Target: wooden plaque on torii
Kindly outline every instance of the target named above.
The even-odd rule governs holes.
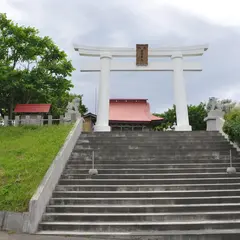
[[[136,47],[136,65],[139,66],[147,66],[148,64],[148,44],[137,44]]]

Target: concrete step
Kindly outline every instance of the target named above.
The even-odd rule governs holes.
[[[201,152],[205,153],[208,152],[219,152],[224,154],[224,153],[229,155],[229,153],[230,149],[234,154],[235,152],[235,148],[231,148],[230,146],[190,146],[164,146],[152,147],[130,146],[131,145],[124,147],[112,145],[101,147],[103,146],[95,146],[87,147],[80,145],[78,146],[80,147],[76,146],[75,145],[74,152],[78,152],[87,153],[95,151],[93,152],[104,154],[102,153],[107,153],[112,152],[115,150],[119,153],[123,152],[127,152],[130,154],[134,154],[138,151],[140,152],[157,153],[161,152],[168,155],[169,152],[172,151],[176,152],[176,154],[184,154],[187,152],[192,153]]]
[[[108,204],[104,205],[89,205],[91,204],[83,205],[51,205],[47,206],[46,211],[47,213],[51,212],[52,213],[157,213],[162,212],[166,213],[187,212],[218,211],[239,211],[240,207],[240,203],[226,203],[222,204],[185,204],[179,205],[173,204],[175,205],[145,205],[147,204],[141,205],[136,204],[132,205],[112,205]]]
[[[229,165],[228,160],[224,163],[217,161],[209,163],[200,163],[196,162],[188,163],[181,163],[183,162],[177,163],[177,160],[175,163],[171,162],[171,164],[167,164],[163,163],[164,164],[158,163],[137,163],[133,164],[129,163],[117,164],[119,163],[107,164],[95,163],[95,168],[100,169],[127,169],[125,168],[132,169],[139,169],[137,168],[146,169],[150,169],[154,168],[159,169],[159,168],[164,169],[170,169],[175,168],[173,169],[182,168],[195,168],[193,167],[199,168],[216,167],[216,168],[220,167],[225,168],[229,167]],[[85,163],[80,164],[79,162],[75,162],[69,161],[66,167],[66,169],[82,169],[82,170],[86,169],[88,170],[92,168],[92,164],[88,163],[83,164]],[[240,163],[233,163],[234,167],[238,168],[240,167]]]
[[[209,145],[213,146],[226,145],[231,146],[231,145],[225,138],[221,138],[217,137],[218,138],[183,138],[147,138],[149,139],[143,138],[109,138],[81,139],[77,140],[76,145],[80,146],[81,144],[82,146],[89,145],[101,145],[99,146],[107,145],[105,146],[111,145],[115,145],[126,146],[130,145],[149,146],[179,146],[177,145],[184,146],[189,146],[202,145],[204,146]]]
[[[96,198],[94,197],[101,198],[143,198],[150,197],[148,198],[158,197],[162,198],[166,197],[170,198],[181,197],[215,197],[226,196],[224,197],[231,196],[240,196],[240,189],[224,189],[220,190],[191,190],[161,191],[103,191],[53,191],[53,193],[52,197],[55,198],[79,198],[83,197],[88,198]]]
[[[163,184],[164,185],[159,185],[157,181],[152,181],[145,182],[142,184],[141,180],[138,185],[137,181],[135,181],[131,186],[131,182],[130,181],[127,185],[125,181],[115,185],[112,183],[107,185],[107,183],[102,183],[101,185],[101,181],[94,185],[95,181],[92,185],[88,184],[84,185],[84,182],[80,185],[73,184],[71,181],[71,185],[57,185],[56,187],[56,191],[164,191],[187,190],[208,190],[231,189],[239,189],[240,187],[240,183],[229,183],[219,184],[215,183],[211,184],[174,184],[169,185]],[[125,184],[126,185],[119,185],[121,184]]]
[[[191,222],[187,221],[165,222],[42,222],[40,225],[40,230],[52,230],[71,231],[75,231],[110,232],[120,232],[124,230],[129,232],[134,231],[163,231],[180,230],[178,229],[185,230],[189,230],[222,229],[236,229],[240,228],[240,220],[211,220],[207,221],[206,219],[202,221],[197,221]]]
[[[164,169],[160,168],[158,169],[154,168],[146,169],[120,169],[102,169],[98,170],[98,174],[124,174],[147,174],[145,173],[153,174],[176,173],[226,173],[226,167],[221,168],[219,167],[217,168],[172,168]],[[88,169],[65,169],[62,174],[88,174]],[[240,170],[240,168],[238,168],[237,171],[238,173]]]
[[[230,154],[221,154],[218,152],[212,152],[212,155],[200,156],[195,155],[195,156],[190,155],[184,156],[174,154],[170,155],[157,154],[156,156],[141,156],[143,155],[135,156],[114,156],[116,155],[103,156],[99,154],[95,154],[95,160],[97,161],[101,160],[108,161],[129,161],[127,162],[139,161],[143,162],[144,161],[148,162],[154,160],[161,161],[159,160],[166,161],[172,161],[176,160],[181,163],[182,160],[182,164],[183,163],[187,161],[195,161],[200,160],[198,161],[211,160],[228,160],[229,162]],[[92,159],[92,153],[84,154],[79,153],[81,152],[73,152],[70,157],[70,161],[73,160],[78,160],[91,161]],[[232,155],[232,158],[235,162],[236,160],[240,162],[240,156],[236,155]]]
[[[197,204],[230,203],[240,203],[240,196],[215,196],[211,197],[174,197],[170,198],[166,197],[165,198],[157,197],[149,198],[151,197],[141,198],[101,198],[98,197],[94,198],[83,198],[85,197],[79,198],[52,198],[49,203],[51,205],[72,205],[103,204],[108,204],[112,205],[115,204],[124,205],[138,204],[136,205],[143,204],[150,204],[148,205],[155,204],[161,205],[166,204],[166,205],[173,204]]]
[[[208,138],[210,142],[211,137],[212,138],[216,138],[220,140],[227,140],[219,133],[211,134],[204,132],[206,133],[196,134],[197,133],[191,134],[191,133],[186,135],[186,133],[182,135],[169,133],[171,134],[166,133],[162,134],[135,134],[137,133],[129,134],[119,134],[115,136],[111,135],[112,134],[100,135],[97,136],[81,134],[78,140],[94,140],[98,141],[100,139],[117,139],[115,140],[122,139],[124,140],[129,139],[134,139],[136,140],[141,139],[145,141],[147,138],[147,140],[158,139],[156,138],[163,139],[180,139],[184,141],[185,141],[192,138],[195,139],[204,138]]]
[[[201,156],[185,156],[183,157],[178,155],[174,156],[161,155],[149,157],[144,158],[144,157],[131,156],[115,157],[117,158],[112,157],[108,157],[97,155],[95,155],[94,159],[96,163],[103,164],[116,164],[116,163],[120,164],[124,164],[128,163],[129,164],[163,164],[182,164],[195,163],[199,164],[218,163],[229,163],[231,158],[227,155],[223,155]],[[71,156],[68,162],[69,163],[83,163],[85,164],[92,163],[92,156],[77,156],[73,157]],[[236,163],[240,164],[240,157],[236,156],[232,156],[232,161]]]
[[[224,157],[225,159],[229,159],[229,153],[227,152],[216,152],[216,153],[212,151],[206,152],[207,151],[201,152],[196,152],[174,153],[160,151],[158,152],[152,151],[154,152],[149,152],[145,151],[137,153],[138,152],[130,152],[124,151],[120,152],[116,151],[114,155],[114,152],[100,152],[94,151],[96,157],[96,161],[98,159],[115,159],[124,158],[135,159],[141,156],[141,158],[150,158],[171,159],[204,159],[202,158],[211,159],[216,159],[220,157]],[[82,151],[76,152],[74,150],[73,154],[75,155],[75,159],[92,159],[92,151],[84,152],[80,152]],[[240,157],[238,153],[232,152],[233,159],[234,158],[238,158]],[[71,156],[70,161],[72,158]],[[113,156],[111,157],[108,156]]]
[[[177,149],[173,148],[165,149],[150,148],[142,149],[121,149],[117,147],[112,147],[114,148],[98,149],[94,149],[95,154],[100,154],[102,155],[112,153],[116,156],[120,154],[126,155],[133,155],[138,154],[138,156],[142,154],[142,153],[146,155],[147,156],[151,156],[155,154],[166,155],[174,155],[172,154],[184,156],[185,155],[197,155],[202,156],[206,155],[206,156],[214,154],[216,155],[217,154],[228,155],[228,157],[230,153],[230,149],[216,150],[218,149]],[[81,155],[92,154],[93,149],[79,149],[76,145],[73,151],[74,153],[80,151]],[[237,151],[233,149],[232,154],[238,153],[237,152]]]
[[[220,136],[168,136],[156,136],[150,137],[152,136],[148,136],[134,137],[136,136],[114,137],[106,136],[104,137],[92,137],[82,138],[82,137],[77,140],[77,144],[85,143],[89,142],[102,143],[108,143],[115,142],[113,143],[120,142],[126,142],[131,143],[129,142],[143,143],[147,143],[145,144],[152,143],[174,143],[172,142],[178,143],[182,143],[190,142],[188,143],[196,142],[200,143],[202,141],[200,140],[205,140],[207,142],[224,142],[228,143],[228,142],[224,137]]]
[[[179,174],[173,175],[169,174],[141,174],[123,175],[119,174],[119,175],[114,174],[112,175],[106,174],[98,175],[90,177],[84,174],[82,175],[78,174],[74,175],[62,175],[60,181],[60,185],[63,180],[67,180],[75,182],[80,184],[85,183],[102,182],[99,184],[106,184],[110,182],[113,184],[125,183],[127,184],[137,182],[141,183],[156,182],[156,184],[174,184],[178,183],[180,184],[184,184],[191,183],[189,184],[198,183],[240,183],[240,177],[233,175],[222,174],[223,175],[221,178],[221,174],[215,176],[209,176],[209,178],[207,174],[198,174],[196,173],[192,175],[186,173],[187,174]]]
[[[227,172],[223,173],[215,172],[217,173],[173,173],[169,172],[170,173],[135,173],[117,174],[113,173],[109,174],[102,174],[94,175],[89,178],[89,174],[63,174],[60,179],[79,179],[82,181],[86,182],[90,180],[93,181],[109,181],[109,179],[114,179],[117,181],[127,180],[129,179],[131,181],[135,179],[139,180],[143,182],[148,181],[147,179],[163,180],[168,179],[166,180],[178,178],[176,179],[196,179],[194,178],[212,179],[216,180],[220,178],[227,178],[225,179],[233,178],[236,180],[240,180],[240,173],[232,174],[228,174]]]
[[[96,135],[124,135],[135,134],[139,135],[154,134],[188,134],[193,135],[200,134],[213,135],[217,135],[220,133],[217,131],[207,131],[201,130],[199,131],[192,131],[188,132],[184,131],[133,131],[123,131],[105,132],[85,132],[81,135],[91,136]]]
[[[186,166],[190,165],[190,167],[196,165],[202,167],[207,166],[205,167],[210,167],[215,165],[216,163],[216,166],[220,166],[224,164],[229,164],[230,160],[226,156],[225,159],[200,159],[202,158],[196,159],[198,158],[192,159],[179,159],[175,158],[169,159],[164,158],[154,159],[142,159],[138,158],[132,159],[115,159],[111,160],[107,159],[94,159],[95,165],[100,165],[98,166],[105,165],[117,165],[115,166],[125,165],[129,166],[130,165],[134,165],[137,169],[138,164],[140,168],[143,164],[144,166],[151,165],[149,166],[154,165],[164,166],[168,168],[168,166],[175,166],[173,167],[182,166]],[[84,166],[87,165],[91,165],[92,163],[92,159],[88,159],[81,158],[77,159],[71,159],[67,162],[67,166],[72,164],[76,164]],[[233,164],[238,165],[240,166],[240,159],[234,158],[232,160]]]
[[[203,143],[202,140],[183,141],[164,141],[166,140],[158,141],[148,141],[148,142],[140,140],[130,140],[132,141],[126,140],[117,140],[119,141],[109,139],[109,140],[94,141],[88,140],[82,141],[84,142],[78,141],[75,146],[81,147],[80,146],[89,148],[89,146],[94,147],[113,147],[113,146],[121,148],[128,148],[129,146],[147,148],[147,147],[152,148],[156,147],[161,148],[165,148],[169,147],[174,148],[182,148],[184,147],[189,148],[193,147],[194,148],[196,147],[201,148],[218,147],[216,148],[223,147],[227,147],[227,146],[231,148],[233,146],[228,142],[221,141],[215,140],[209,141],[205,140]]]
[[[95,181],[92,179],[86,179],[83,183],[83,179],[76,178],[74,179],[61,178],[59,182],[60,185],[80,185],[84,183],[89,185],[89,184],[94,182],[94,183],[98,185],[102,185],[107,184],[111,182],[111,185],[130,185],[128,184],[136,185],[141,184],[148,185],[146,184],[159,185],[168,185],[189,184],[219,184],[234,183],[236,184],[240,182],[240,178],[191,178],[187,178],[159,179],[128,179],[117,179],[113,178],[105,179],[96,179]]]
[[[224,211],[216,212],[211,211],[207,212],[185,212],[171,213],[167,212],[149,213],[150,212],[144,213],[44,213],[42,221],[47,222],[51,222],[55,221],[60,222],[119,222],[132,222],[136,221],[163,222],[175,222],[177,218],[179,222],[180,221],[186,221],[219,220],[240,220],[240,211]]]
[[[240,182],[239,180],[237,181],[234,179],[221,179],[217,180],[211,179],[203,179],[197,178],[193,179],[191,178],[190,180],[186,179],[98,179],[94,181],[93,179],[85,179],[87,180],[79,179],[61,179],[59,182],[59,186],[65,185],[72,186],[82,186],[82,188],[90,189],[90,186],[96,186],[95,188],[101,187],[105,187],[105,189],[112,189],[121,190],[128,189],[132,186],[135,190],[138,186],[143,186],[142,188],[147,189],[145,190],[151,189],[151,186],[160,190],[167,190],[169,184],[173,189],[175,185],[180,187],[179,188],[185,189],[194,188],[189,185],[195,185],[196,189],[206,189],[211,186],[208,185],[215,185],[211,187],[213,188],[220,189],[224,189],[224,185],[229,186],[229,188],[235,189]],[[109,188],[106,187],[109,186]],[[198,188],[197,186],[198,183]]]
[[[113,137],[108,136],[102,137],[81,137],[77,140],[77,144],[93,142],[94,143],[100,143],[108,141],[111,142],[122,142],[124,143],[134,141],[132,142],[147,143],[151,142],[156,144],[156,140],[162,140],[163,143],[170,143],[174,142],[181,143],[191,143],[197,141],[195,142],[201,143],[201,139],[206,139],[206,142],[213,143],[211,142],[222,143],[227,143],[229,144],[228,140],[222,136],[190,136],[186,137],[178,136],[171,136],[167,137],[165,136],[161,136],[157,135],[159,136],[145,136],[135,137],[135,136]]]
[[[92,175],[92,176],[87,173],[85,174],[63,174],[60,179],[61,180],[78,180],[83,182],[94,181],[102,181],[100,182],[116,180],[116,182],[128,181],[133,181],[138,180],[142,182],[151,180],[155,181],[160,180],[158,181],[167,180],[173,180],[175,179],[180,180],[189,179],[193,180],[196,179],[217,180],[230,179],[234,179],[237,183],[240,178],[239,173],[233,174],[224,173],[220,173],[216,172],[218,173],[159,173],[153,173],[155,174],[149,173],[143,173],[137,174],[139,173],[123,174],[104,174]]]
[[[179,150],[189,150],[187,151],[203,150],[220,151],[230,150],[230,149],[234,150],[236,148],[234,148],[230,145],[223,144],[221,145],[209,145],[211,144],[205,145],[198,144],[192,145],[183,145],[177,144],[165,145],[161,145],[155,146],[157,145],[142,146],[138,144],[130,144],[126,145],[114,144],[107,144],[109,145],[104,144],[100,145],[89,144],[87,145],[76,145],[75,147],[75,151],[78,150],[89,150],[94,151],[99,150],[104,151],[108,151],[116,149],[119,151],[143,150],[146,151],[159,151],[159,150],[163,151],[170,150],[174,149],[174,151]]]
[[[118,144],[116,143],[123,144],[136,144],[151,145],[149,144],[157,145],[180,144],[199,144],[203,143],[203,144],[207,143],[212,144],[217,143],[215,144],[221,143],[222,145],[222,143],[230,145],[228,141],[225,138],[217,136],[211,137],[177,137],[173,136],[175,137],[126,137],[122,138],[106,137],[98,138],[100,137],[92,138],[79,138],[76,143],[77,145],[82,144],[92,143],[95,144]]]
[[[222,136],[219,132],[215,131],[216,132],[204,131],[193,131],[189,132],[171,131],[166,131],[164,132],[101,132],[95,133],[97,132],[91,133],[82,133],[80,137],[81,138],[92,138],[99,137],[97,138],[104,137],[115,137],[113,138],[122,137],[139,137],[137,138],[144,137],[152,137],[150,138],[157,137],[168,137],[166,138],[172,137],[176,137],[180,136],[185,137],[200,137],[204,136],[209,137],[214,136],[218,137],[222,137]]]
[[[82,232],[78,231],[40,231],[36,234],[41,235],[68,236],[73,236],[78,237],[84,237],[80,239],[83,240],[141,240],[197,240],[240,240],[240,229],[219,229],[215,230],[209,229],[205,229],[203,230],[192,230],[156,231],[139,231],[123,232],[123,230],[118,232],[114,232],[92,231],[93,232],[85,231]]]
[[[177,145],[194,145],[198,144],[203,145],[229,145],[230,147],[230,143],[224,138],[217,138],[213,140],[209,139],[208,139],[204,142],[203,143],[201,138],[197,138],[193,140],[192,141],[187,138],[175,139],[174,138],[170,139],[159,139],[162,141],[157,141],[154,139],[150,138],[146,140],[147,139],[137,138],[131,138],[133,139],[127,138],[108,138],[110,139],[100,138],[102,139],[97,138],[93,139],[94,138],[90,139],[78,139],[76,143],[76,145],[101,145],[116,144],[125,145],[134,144],[138,144],[141,146],[156,146],[165,145],[167,146],[172,144]]]

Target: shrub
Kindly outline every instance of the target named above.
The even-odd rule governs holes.
[[[229,136],[229,138],[232,142],[236,142],[239,146],[240,144],[240,108],[233,108],[229,113],[225,115],[225,123],[223,127],[223,131]]]

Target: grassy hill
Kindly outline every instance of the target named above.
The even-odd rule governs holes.
[[[35,127],[33,126],[17,127],[0,127],[0,211],[6,210],[7,211],[20,211],[18,212],[28,211],[28,203],[44,176],[51,163],[63,144],[65,139],[72,127],[72,125],[62,125],[58,126]]]

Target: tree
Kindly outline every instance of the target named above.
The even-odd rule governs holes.
[[[188,108],[189,118],[189,122],[192,127],[193,130],[206,130],[206,123],[204,120],[204,119],[207,115],[206,105],[203,103],[198,104],[200,105],[189,105]],[[163,117],[164,119],[163,123],[155,128],[158,130],[162,130],[168,128],[169,125],[171,127],[175,122],[176,124],[176,108],[174,104],[173,107],[170,109],[161,114],[153,114],[156,116]]]
[[[228,135],[230,140],[233,142],[235,142],[240,145],[240,108],[233,108],[230,112],[225,115],[225,122],[223,128],[224,132]]]
[[[205,117],[207,117],[207,113],[206,106],[205,104],[201,102],[199,105],[190,105],[188,106],[189,118],[189,122],[192,127],[192,130],[206,130],[206,122],[204,120]]]
[[[168,110],[163,113],[159,114],[155,113],[152,115],[156,115],[155,116],[164,118],[164,119],[161,124],[161,125],[155,127],[156,130],[160,130],[167,129],[169,125],[171,127],[175,122],[176,124],[176,109],[174,104],[173,107],[174,108],[169,108]]]
[[[12,118],[13,109],[16,103],[52,103],[52,110],[54,115],[64,111],[65,104],[71,95],[69,91],[73,86],[69,79],[74,69],[71,62],[67,58],[66,53],[58,48],[49,37],[40,37],[37,29],[30,27],[20,26],[7,18],[6,14],[0,14],[0,100],[0,108],[6,109],[10,118]]]

